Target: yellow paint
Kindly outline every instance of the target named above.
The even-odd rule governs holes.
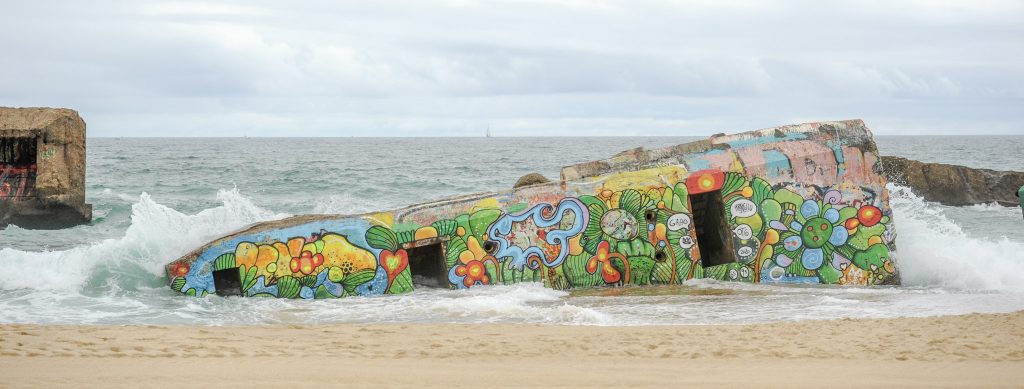
[[[869,247],[875,244],[880,244],[883,242],[882,241],[881,237],[877,236],[871,236],[868,240],[867,242]]]
[[[236,247],[235,258],[237,266],[245,266],[246,268],[250,268],[255,264],[259,247],[255,244],[248,242],[242,242]]]
[[[425,226],[427,227],[422,227],[416,230],[414,237],[415,240],[434,238],[438,236],[438,232],[435,228],[430,226]]]
[[[765,239],[765,243],[769,245],[773,245],[777,243],[779,240],[779,234],[776,230],[772,229],[768,229],[766,233]]]
[[[389,212],[377,212],[364,217],[373,223],[389,227],[393,226],[394,220],[393,213]]]
[[[672,183],[682,181],[688,173],[686,169],[678,166],[663,166],[632,172],[625,172],[602,176],[596,179],[602,182],[602,188],[608,191],[619,192],[626,189],[638,189],[646,187],[651,188],[665,186],[667,181]]]
[[[486,253],[481,246],[481,245],[475,237],[471,236],[466,239],[467,250],[473,254],[474,259],[479,260],[483,259],[486,255]]]
[[[321,254],[324,256],[324,266],[338,266],[349,271],[350,274],[358,271],[375,269],[377,266],[376,258],[369,252],[353,245],[343,236],[335,234],[326,234],[321,238],[324,242],[324,247]]]
[[[461,237],[465,235],[465,230],[462,226],[458,226],[456,230],[456,235]]]
[[[476,203],[471,209],[470,213],[480,210],[501,208],[501,205],[496,197],[489,197],[484,199],[483,199]]]
[[[578,255],[583,252],[583,248],[581,244],[581,240],[584,233],[581,233],[569,239],[569,255]]]

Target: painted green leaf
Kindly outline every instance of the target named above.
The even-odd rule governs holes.
[[[278,294],[278,298],[294,298],[298,296],[301,288],[300,282],[291,276],[283,276],[277,280]]]
[[[467,250],[467,246],[462,237],[455,237],[447,242],[446,253],[446,264],[449,269],[459,263],[459,257],[462,252]]]
[[[720,265],[704,268],[704,277],[702,278],[707,278],[719,280],[725,280],[729,269],[728,263],[724,265]]]
[[[593,287],[602,283],[599,270],[593,274],[586,272],[586,265],[592,255],[585,252],[578,255],[572,255],[568,256],[562,266],[568,281],[572,287],[579,288]]]
[[[196,296],[196,289],[192,288],[189,288],[185,293],[186,295],[194,297]]]
[[[881,224],[877,224],[873,226],[867,227],[861,225],[854,234],[849,237],[846,244],[858,250],[866,250],[868,247],[868,242],[871,237],[876,236],[880,236],[885,230],[885,226]]]
[[[315,299],[327,299],[341,297],[331,294],[325,285],[319,285],[315,291],[314,296]]]
[[[431,224],[437,231],[439,236],[443,236],[452,237],[456,235],[456,230],[459,224],[454,220],[446,219],[444,220],[438,220]]]
[[[760,207],[759,211],[761,215],[765,221],[779,220],[781,221],[782,217],[782,207],[779,202],[772,198],[768,198],[760,201]]]
[[[239,267],[240,278],[242,281],[242,287],[243,291],[246,291],[256,284],[256,280],[257,269],[254,265],[252,268],[247,269],[245,265]]]
[[[354,293],[355,288],[373,279],[376,273],[376,269],[371,270],[364,270],[349,274],[342,282],[344,289],[350,293]],[[403,273],[408,272],[407,268]]]
[[[366,233],[366,241],[371,247],[383,250],[395,251],[398,246],[398,241],[396,235],[389,229],[380,225],[376,226],[373,226],[368,229]]]
[[[878,243],[873,245],[865,251],[858,252],[853,256],[852,261],[859,268],[866,270],[875,270],[883,267],[885,262],[889,259],[890,255],[889,249],[886,245]],[[875,268],[871,269],[873,265]]]
[[[470,217],[469,222],[471,230],[474,236],[481,237],[486,234],[488,227],[501,216],[501,211],[496,209],[485,209],[474,212]]]
[[[226,253],[217,257],[214,261],[214,266],[213,271],[228,269],[236,267],[235,260],[235,253]]]
[[[171,283],[171,288],[175,291],[179,292],[183,292],[182,290],[186,284],[186,282],[185,278],[181,277],[175,277]]]
[[[413,290],[413,285],[412,281],[411,272],[407,269],[397,275],[387,292],[389,294],[398,294],[410,292]]]
[[[776,191],[773,198],[781,204],[789,203],[799,207],[804,201],[803,197],[788,189],[783,188]]]
[[[317,279],[317,277],[312,275],[308,275],[300,278],[300,285],[312,288],[316,283]]]
[[[750,185],[753,191],[751,199],[755,204],[761,204],[765,200],[772,197],[774,193],[769,183],[760,177],[756,177],[751,181]]]
[[[742,174],[734,172],[726,172],[725,175],[723,185],[721,189],[723,196],[739,190],[746,185],[747,181],[746,177]]]

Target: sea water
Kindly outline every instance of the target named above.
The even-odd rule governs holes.
[[[423,289],[405,295],[316,301],[182,296],[168,289],[162,266],[200,245],[252,223],[308,213],[345,214],[393,208],[468,192],[502,190],[524,174],[535,171],[557,180],[560,166],[609,156],[631,147],[656,147],[687,142],[697,138],[390,138],[88,139],[87,200],[95,206],[93,224],[54,231],[31,231],[14,226],[0,231],[0,323],[222,324],[387,322],[526,323],[625,325],[781,322],[810,319],[949,315],[976,312],[1006,312],[1024,309],[1024,222],[1019,208],[987,204],[964,207],[948,207],[924,201],[906,188],[889,185],[897,232],[897,258],[904,284],[900,287],[863,287],[756,285],[698,280],[671,287],[604,288],[562,292],[531,284],[477,287],[467,291]],[[878,137],[879,151],[927,161],[1024,172],[1024,137],[974,137]]]

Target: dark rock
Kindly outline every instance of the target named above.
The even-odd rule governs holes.
[[[958,206],[996,202],[1003,205],[1015,206],[1019,204],[1015,195],[1024,182],[1024,173],[1020,172],[978,169],[961,166],[935,163],[925,163],[900,157],[882,156],[881,163],[887,179],[891,182],[911,188],[913,192],[927,200],[953,206]]]
[[[530,173],[519,178],[514,185],[513,188],[517,188],[527,186],[539,184],[548,183],[551,181],[539,173]]]

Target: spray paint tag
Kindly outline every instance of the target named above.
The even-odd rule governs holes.
[[[733,229],[734,233],[738,238],[742,240],[746,240],[750,239],[753,235],[752,228],[748,225],[742,224]]]
[[[689,215],[685,214],[675,214],[668,218],[666,224],[669,230],[676,231],[682,229],[688,229],[690,226],[692,221]]]
[[[739,199],[734,202],[731,207],[731,213],[733,217],[748,217],[753,216],[756,212],[756,205],[752,201],[745,199]]]
[[[691,236],[687,235],[686,236],[682,236],[679,240],[679,244],[682,248],[687,249],[688,249],[694,246],[694,242]]]

